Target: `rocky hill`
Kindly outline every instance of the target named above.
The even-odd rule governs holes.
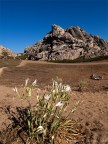
[[[86,59],[87,58],[93,58],[99,56],[108,55],[108,42],[97,36],[94,36],[84,31],[84,30],[77,26],[76,27],[72,27],[65,29],[61,28],[61,27],[54,24],[53,26],[52,24],[52,31],[47,34],[44,38],[32,46],[30,46],[25,49],[25,54],[26,52],[29,56],[29,59],[42,60],[60,60],[69,59],[73,60],[81,57],[82,58]]]
[[[0,45],[0,56],[1,60],[3,58],[15,58],[16,56],[16,54],[9,49],[4,47],[5,46]]]

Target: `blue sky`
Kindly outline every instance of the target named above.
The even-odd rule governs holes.
[[[32,45],[43,38],[51,29],[52,24],[56,24],[59,25],[64,28],[67,28],[71,26],[79,26],[89,33],[93,34],[94,35],[98,35],[103,38],[103,39],[108,40],[108,0],[0,0],[0,45],[4,45],[5,47],[9,48],[15,52],[23,52],[25,47]]]

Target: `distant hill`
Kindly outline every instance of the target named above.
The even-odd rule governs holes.
[[[4,47],[5,46],[0,45],[0,57],[1,59],[8,58],[15,58],[16,56],[16,54],[9,49]]]
[[[72,27],[65,29],[61,28],[61,27],[54,24],[53,26],[52,24],[52,30],[41,40],[32,46],[30,46],[25,49],[25,54],[26,52],[29,56],[29,59],[42,60],[72,60],[76,59],[81,58],[85,59],[92,58],[100,56],[104,56],[108,55],[108,41],[103,40],[103,39],[98,36],[94,36],[84,31],[84,30],[77,26],[76,27]]]

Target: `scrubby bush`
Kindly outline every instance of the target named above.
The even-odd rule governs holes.
[[[72,60],[67,59],[61,60],[51,60],[48,62],[62,63],[76,63],[80,62],[78,63],[83,62],[90,62],[104,60],[108,60],[108,55],[101,55],[103,56],[99,56],[92,58],[86,58],[82,57]]]
[[[17,58],[15,59],[24,60],[28,59],[28,55],[26,54],[22,54],[24,53],[21,54],[15,57]]]
[[[13,90],[15,91],[22,101],[27,100],[28,105],[25,109],[23,106],[18,111],[20,112],[20,116],[16,118],[17,125],[21,126],[19,127],[20,131],[25,131],[28,136],[26,143],[30,143],[32,144],[34,140],[37,144],[53,144],[57,143],[57,137],[61,138],[61,140],[65,140],[67,144],[68,143],[71,142],[72,144],[72,140],[76,137],[78,138],[79,132],[78,126],[76,129],[76,122],[72,122],[74,121],[68,119],[69,115],[74,112],[77,108],[79,104],[79,101],[75,104],[71,111],[66,114],[63,116],[68,106],[71,93],[71,89],[69,85],[63,85],[61,81],[57,80],[53,80],[53,82],[52,86],[48,86],[44,93],[37,87],[37,83],[36,79],[33,83],[29,84],[29,79],[27,79],[24,86],[23,90],[19,90],[15,87]],[[35,103],[33,106],[32,102],[32,98],[33,94],[35,97]],[[12,125],[15,125],[14,121]]]
[[[9,54],[7,51],[3,50],[1,54],[0,59],[5,59],[9,60],[10,59],[14,59],[14,57],[10,55]]]
[[[82,92],[85,88],[86,82],[87,81],[82,80],[80,82],[79,80],[78,87],[78,91]]]
[[[3,50],[2,53],[2,55],[3,57],[7,57],[9,55],[7,51]]]

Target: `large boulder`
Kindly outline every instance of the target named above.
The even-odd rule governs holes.
[[[34,58],[36,60],[56,60],[71,59],[71,60],[82,57],[85,58],[91,58],[103,55],[108,55],[108,42],[97,36],[94,36],[84,31],[84,30],[77,26],[76,27],[72,27],[65,29],[61,28],[61,27],[54,24],[53,26],[52,24],[52,29],[43,39],[32,46],[26,48],[25,51],[29,56]]]

